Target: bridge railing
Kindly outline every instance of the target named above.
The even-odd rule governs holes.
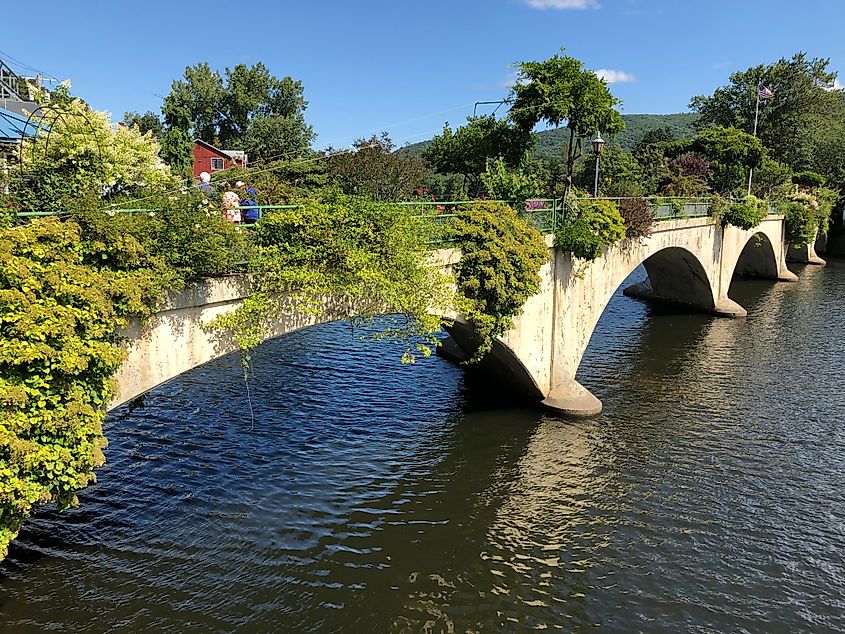
[[[655,197],[634,198],[637,200],[645,200],[650,207],[655,221],[660,221],[677,219],[706,217],[711,215],[711,199],[707,197]],[[565,218],[571,206],[564,205],[563,199],[528,199],[519,213],[533,226],[544,233],[552,233],[560,220]],[[417,210],[419,214],[438,224],[448,224],[454,218],[458,216],[461,208],[477,201],[471,200],[460,200],[456,201],[403,201],[392,204]],[[257,207],[259,220],[276,211],[280,210],[301,208],[301,205],[289,204],[285,205],[272,205],[240,206],[242,212]],[[104,214],[113,216],[119,214],[155,214],[163,210],[155,208],[105,209]],[[50,211],[36,212],[16,212],[16,216],[22,219],[47,216],[67,216],[67,213]],[[613,197],[599,197],[598,200],[608,200],[619,204],[633,198]],[[769,214],[777,214],[776,206],[770,205]],[[576,198],[576,202],[592,198]]]

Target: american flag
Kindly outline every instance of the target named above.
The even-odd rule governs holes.
[[[761,82],[758,86],[758,97],[762,100],[766,100],[774,98],[774,93],[767,87]]]

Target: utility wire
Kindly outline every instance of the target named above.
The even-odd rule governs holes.
[[[29,70],[44,76],[44,79],[48,81],[55,82],[56,80],[51,74],[37,68],[31,66],[12,56],[4,51],[0,50],[0,56],[5,59],[11,60],[24,69]]]

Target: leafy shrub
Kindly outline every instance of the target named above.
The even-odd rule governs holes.
[[[654,219],[651,207],[646,199],[640,198],[621,199],[618,204],[619,211],[624,221],[626,238],[634,240],[647,238],[651,235],[654,223]]]
[[[541,234],[527,223],[513,208],[498,202],[477,202],[461,208],[451,231],[463,254],[456,268],[458,287],[469,302],[463,311],[473,324],[480,343],[470,362],[478,361],[492,349],[494,339],[502,335],[512,326],[514,317],[521,313],[528,298],[538,292],[540,285],[539,269],[548,259],[548,249]]]
[[[624,239],[626,235],[624,221],[616,204],[607,200],[580,200],[577,205],[577,214],[565,214],[556,231],[555,245],[562,250],[571,252],[575,256],[584,260],[593,261],[602,255],[603,248]]]
[[[441,315],[451,311],[453,298],[448,277],[428,267],[430,242],[437,227],[418,216],[412,209],[326,191],[323,198],[304,201],[302,208],[276,210],[256,225],[254,236],[257,253],[253,264],[254,292],[236,311],[216,319],[213,327],[232,333],[244,352],[260,343],[273,320],[296,311],[320,315],[332,314],[332,304],[346,306],[340,312],[351,310],[361,322],[385,315],[396,315],[378,336],[402,341],[405,345],[404,361],[413,362],[416,351],[427,356],[436,344],[434,336],[441,328]]]
[[[205,276],[221,275],[245,270],[249,252],[249,235],[224,219],[216,203],[207,199],[194,189],[185,194],[154,193],[144,198],[143,203],[149,210],[133,213],[85,209],[76,211],[71,215],[82,227],[85,261],[99,267],[107,266],[116,270],[131,270],[141,267],[156,268],[186,281]],[[112,204],[117,208],[132,201],[117,200]]]
[[[104,463],[102,425],[105,407],[112,394],[110,378],[123,359],[116,333],[130,315],[149,315],[165,287],[155,272],[140,268],[130,272],[95,269],[83,263],[82,233],[78,224],[50,218],[0,230],[0,433],[0,560],[34,505],[52,502],[60,509],[77,504],[75,492],[94,480],[93,469]]]
[[[824,176],[815,172],[807,171],[794,174],[792,177],[792,183],[803,186],[813,188],[823,186],[827,180]]]
[[[778,211],[784,215],[788,242],[797,248],[799,248],[815,240],[818,229],[818,223],[817,212],[813,211],[806,205],[796,201],[786,201],[778,204]]]
[[[833,189],[822,187],[818,187],[815,193],[819,203],[819,232],[822,234],[827,234],[830,225],[832,213],[834,208],[840,200],[840,192]]]
[[[541,189],[541,185],[535,176],[524,173],[521,169],[509,170],[501,156],[494,161],[487,163],[485,173],[481,175],[481,179],[490,197],[497,200],[504,200],[513,204],[515,209],[523,209],[526,200],[537,195]]]
[[[779,211],[785,215],[787,239],[790,243],[797,248],[813,242],[819,233],[824,233],[828,230],[832,208],[838,197],[838,192],[821,188],[817,191],[818,195],[797,191],[790,192],[778,206]]]
[[[743,201],[728,204],[724,210],[720,215],[719,219],[723,227],[730,225],[737,227],[744,230],[749,230],[759,225],[766,217],[768,213],[768,205],[764,202],[752,195],[745,197]]]

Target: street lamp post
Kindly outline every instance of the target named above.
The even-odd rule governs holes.
[[[594,198],[597,197],[598,191],[599,165],[600,156],[605,142],[598,131],[595,138],[592,142],[592,147],[596,157],[595,173],[594,190],[593,194]]]

